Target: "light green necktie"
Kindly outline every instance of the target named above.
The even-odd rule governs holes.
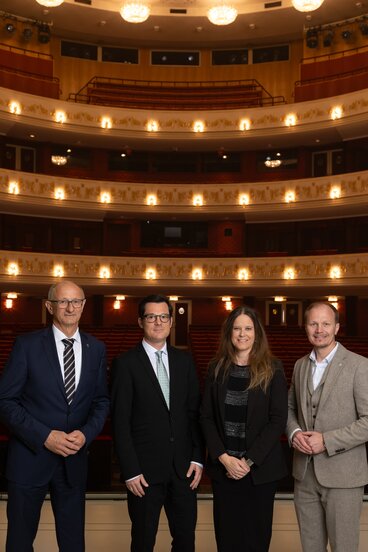
[[[163,394],[168,408],[170,408],[170,385],[168,375],[162,360],[162,351],[156,351],[155,354],[157,358],[156,363],[157,377]]]

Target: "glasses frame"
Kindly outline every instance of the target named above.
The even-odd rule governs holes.
[[[155,314],[151,313],[153,314],[144,314],[142,318],[148,323],[156,323],[158,319],[159,319],[161,323],[168,323],[171,319],[171,315],[168,313]],[[148,317],[152,317],[153,318],[152,320],[148,320]],[[164,318],[164,319],[162,318],[163,316]]]
[[[63,309],[63,310],[68,308],[71,303],[73,307],[73,308],[78,309],[82,308],[86,300],[84,297],[84,299],[80,299],[74,298],[76,299],[69,300],[65,299],[59,300],[47,300],[51,303],[55,303],[57,304],[59,308]],[[78,305],[72,304],[76,301],[80,302],[80,304]],[[64,306],[62,306],[61,303],[68,303]]]

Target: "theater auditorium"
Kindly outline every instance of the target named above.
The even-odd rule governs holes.
[[[339,342],[352,351],[368,357],[368,11],[366,3],[353,0],[286,0],[262,2],[195,0],[140,1],[119,0],[1,0],[0,17],[0,372],[4,367],[17,335],[48,326],[51,320],[45,306],[49,286],[65,279],[82,286],[87,297],[80,328],[106,343],[109,374],[113,359],[136,345],[143,337],[136,318],[139,299],[153,292],[169,296],[174,310],[170,344],[192,352],[202,391],[209,361],[215,356],[222,324],[230,310],[243,304],[255,308],[261,316],[273,354],[282,361],[289,384],[296,360],[311,351],[302,320],[305,308],[314,301],[329,301],[340,311]],[[90,447],[86,505],[86,548],[87,552],[129,550],[130,535],[125,486],[121,480],[108,419],[103,431]],[[301,548],[293,501],[292,472],[278,484],[270,552],[301,552]],[[205,474],[198,490],[197,552],[216,551],[212,517],[212,495],[209,479]],[[9,435],[6,426],[0,426],[0,547],[5,549],[7,488],[4,472]],[[35,544],[36,552],[57,551],[51,504],[46,500]],[[170,551],[170,535],[165,515],[161,517],[156,546],[158,552]],[[361,517],[360,552],[368,550],[368,488]],[[284,435],[281,446],[291,470],[292,452]]]

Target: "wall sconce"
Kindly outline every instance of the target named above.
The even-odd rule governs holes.
[[[53,276],[56,277],[64,277],[64,269],[62,265],[55,265],[53,269]]]
[[[244,118],[246,119],[242,119],[239,123],[239,130],[242,131],[247,131],[249,130],[251,126],[251,122],[250,119]]]
[[[111,194],[108,192],[101,192],[100,197],[100,202],[105,204],[109,204],[111,201]]]
[[[119,301],[125,301],[125,295],[116,295],[116,300]]]
[[[148,132],[157,132],[159,129],[159,125],[157,121],[155,120],[151,120],[147,122],[146,128]]]
[[[8,293],[7,294],[7,298],[10,299],[14,299],[14,300],[18,298],[18,294],[15,292],[10,292]]]
[[[295,202],[296,197],[295,195],[295,191],[291,190],[288,190],[285,194],[284,198],[286,203]]]
[[[7,271],[8,275],[15,276],[17,276],[19,273],[19,267],[18,263],[14,262],[10,262],[7,267]]]
[[[203,198],[202,194],[197,194],[193,196],[193,206],[203,206]]]
[[[148,280],[155,280],[156,278],[156,269],[154,268],[149,268],[146,270],[145,277]]]
[[[157,196],[154,194],[149,194],[148,196],[147,194],[146,202],[148,206],[153,206],[157,205]]]
[[[191,276],[193,280],[202,280],[203,278],[203,272],[201,268],[196,268],[192,270],[192,272]]]
[[[16,101],[11,101],[9,104],[9,109],[10,113],[18,115],[21,114],[21,105]]]
[[[101,128],[106,129],[111,129],[112,127],[112,122],[111,118],[107,117],[103,117],[101,120]]]
[[[274,299],[275,302],[285,302],[286,300],[287,299],[283,296],[275,296]]]
[[[234,308],[233,307],[232,301],[228,301],[226,302],[225,303],[225,310],[230,311]]]
[[[55,112],[54,116],[55,122],[60,123],[62,124],[66,122],[67,118],[66,113],[63,111],[59,110]]]
[[[54,198],[57,200],[64,200],[65,198],[65,192],[63,188],[55,188],[54,193]]]
[[[231,301],[231,297],[227,296],[223,296],[221,300],[224,302],[228,302]]]
[[[115,299],[113,303],[113,309],[116,310],[120,310],[121,308],[121,301],[117,299]]]
[[[343,114],[343,111],[341,106],[335,106],[331,109],[330,114],[330,116],[332,120],[336,120],[341,118]]]
[[[241,280],[248,280],[249,278],[249,273],[248,269],[244,268],[240,269],[239,268],[238,275],[238,279]]]
[[[204,128],[205,128],[203,121],[198,120],[193,123],[193,131],[197,133],[201,133],[204,132]]]
[[[341,267],[337,265],[330,267],[329,275],[331,279],[337,279],[341,277]]]
[[[291,114],[286,115],[284,122],[287,127],[295,126],[297,121],[296,115],[291,113]]]
[[[243,206],[249,205],[250,200],[249,195],[250,194],[244,193],[239,195],[239,203],[242,207]]]
[[[104,266],[100,268],[99,273],[99,278],[104,279],[109,279],[111,274],[109,267]]]
[[[287,267],[289,268],[285,268],[283,275],[284,279],[291,280],[295,279],[295,270],[291,267]]]
[[[10,181],[8,187],[8,191],[9,193],[14,195],[18,195],[20,190],[19,191],[19,186],[17,182],[13,181]]]
[[[7,298],[6,297],[4,304],[5,304],[5,308],[9,310],[13,308],[13,299]]]
[[[341,187],[337,185],[331,187],[329,195],[331,199],[336,199],[341,197]]]
[[[169,301],[172,302],[177,302],[178,300],[178,296],[172,296],[174,295],[170,296],[169,297]]]

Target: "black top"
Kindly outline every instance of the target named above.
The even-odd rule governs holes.
[[[230,370],[225,398],[224,418],[225,444],[226,450],[229,455],[241,458],[246,455],[246,439],[245,434],[247,418],[248,394],[248,390],[250,379],[249,367],[245,366],[233,365]]]

